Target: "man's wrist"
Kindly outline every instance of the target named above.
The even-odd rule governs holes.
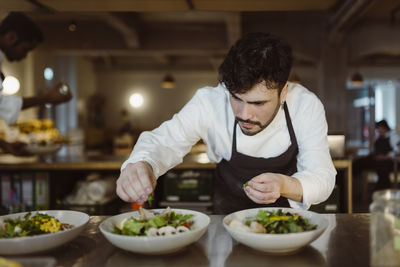
[[[280,174],[281,176],[282,181],[283,181],[281,185],[281,195],[284,197],[291,199],[295,201],[300,202],[302,201],[302,186],[299,180],[293,177],[288,176]]]

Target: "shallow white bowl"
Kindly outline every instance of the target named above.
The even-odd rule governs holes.
[[[52,249],[62,245],[76,238],[81,232],[89,221],[89,217],[86,213],[69,210],[45,210],[38,213],[47,214],[56,218],[62,223],[73,224],[73,228],[64,230],[59,232],[32,236],[8,238],[0,238],[0,255],[13,255],[34,253]],[[4,219],[8,218],[15,219],[18,217],[22,218],[27,212],[18,213],[0,216],[0,219]],[[32,215],[36,214],[36,211],[32,211]]]
[[[328,226],[328,220],[322,215],[314,212],[297,209],[285,208],[255,208],[240,211],[230,214],[224,217],[223,222],[224,227],[235,240],[245,245],[260,251],[271,253],[293,253],[309,244],[320,236]],[[235,218],[242,221],[247,217],[257,216],[256,215],[260,209],[271,211],[275,211],[281,209],[285,212],[289,212],[293,214],[298,214],[309,220],[309,223],[318,225],[315,230],[298,233],[280,234],[264,234],[247,232],[234,229],[228,225]]]
[[[210,222],[210,219],[207,215],[197,211],[181,209],[172,209],[174,212],[182,214],[191,214],[195,215],[191,219],[194,223],[190,231],[187,232],[169,236],[157,236],[153,237],[145,236],[128,236],[116,234],[113,233],[114,225],[118,225],[123,219],[131,217],[137,217],[139,216],[137,211],[129,212],[111,217],[102,222],[99,227],[102,233],[108,241],[117,247],[125,250],[142,254],[166,254],[175,252],[192,243],[197,241],[205,232]],[[156,209],[152,210],[160,213],[166,209]]]
[[[62,145],[63,144],[51,144],[43,145],[35,144],[31,144],[26,146],[26,150],[31,153],[33,154],[40,155],[53,154],[57,152],[61,149]]]

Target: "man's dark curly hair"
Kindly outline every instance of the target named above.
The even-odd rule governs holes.
[[[290,45],[282,39],[269,33],[256,32],[258,33],[249,33],[239,40],[232,46],[223,62],[219,68],[219,81],[224,83],[227,89],[232,93],[237,93],[242,94],[248,91],[255,85],[261,82],[265,81],[268,89],[278,89],[278,93],[280,93],[288,79],[291,70],[293,58]]]
[[[18,38],[18,43],[24,41],[38,43],[42,42],[44,38],[42,32],[38,26],[28,17],[22,13],[18,12],[12,12],[0,23],[0,35],[4,35],[8,32],[13,31],[17,34]]]

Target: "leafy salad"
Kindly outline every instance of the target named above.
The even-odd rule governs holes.
[[[194,214],[180,214],[168,208],[164,212],[160,214],[141,208],[139,210],[139,218],[133,217],[127,218],[123,220],[118,224],[114,225],[113,233],[122,235],[137,236],[164,236],[177,234],[185,232],[190,231],[193,224],[192,218]]]
[[[49,233],[53,233],[61,231],[67,229],[74,227],[69,224],[62,223],[54,217],[47,214],[43,214],[38,212],[35,215],[31,216],[31,212],[28,212],[23,218],[19,217],[14,219],[9,218],[3,219],[5,220],[0,219],[0,238],[9,238],[18,237],[39,235]]]
[[[317,228],[317,225],[311,224],[309,223],[308,219],[301,216],[297,214],[293,214],[289,212],[284,213],[282,209],[278,209],[277,211],[272,211],[264,210],[260,209],[255,217],[251,217],[245,218],[244,222],[239,221],[235,219],[230,222],[228,225],[236,229],[245,231],[250,232],[260,233],[277,234],[296,233],[313,230]]]

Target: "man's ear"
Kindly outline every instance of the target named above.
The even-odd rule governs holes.
[[[288,83],[287,81],[281,92],[280,97],[280,104],[283,104],[285,102],[288,90]]]
[[[14,31],[7,31],[9,32],[5,33],[4,39],[7,45],[11,46],[15,44],[18,40],[18,36],[16,32]]]

